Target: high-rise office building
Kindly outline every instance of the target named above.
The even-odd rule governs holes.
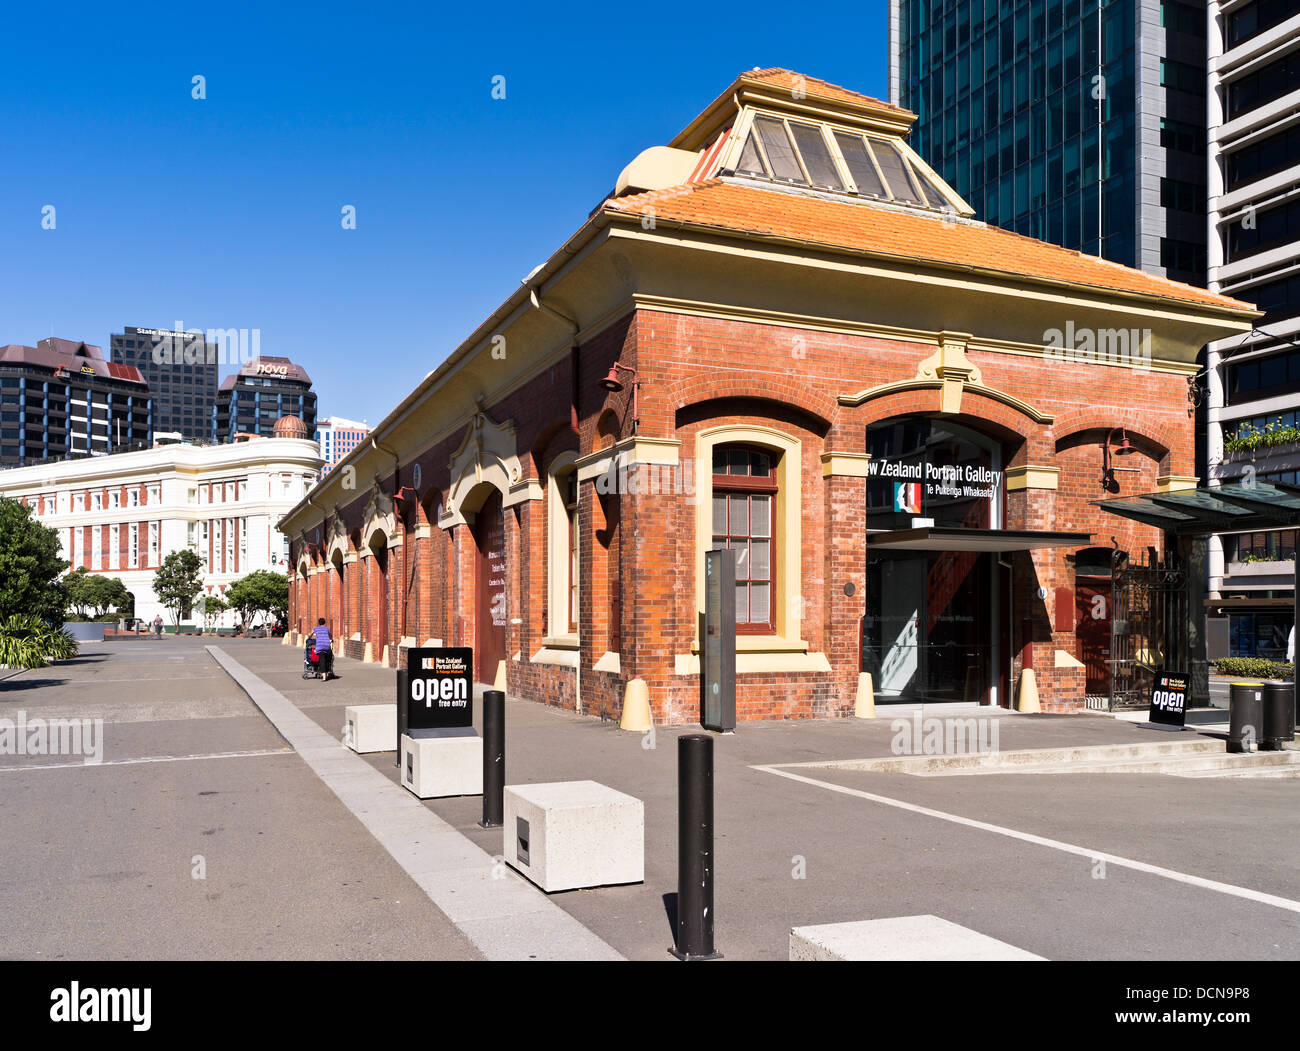
[[[315,435],[324,463],[322,470],[322,476],[358,445],[371,432],[368,424],[337,417],[328,417],[318,423],[315,430]]]
[[[148,447],[152,440],[150,388],[135,368],[106,360],[100,347],[77,341],[50,337],[33,346],[0,345],[0,467],[19,466],[43,461]]]
[[[1209,288],[1255,304],[1264,313],[1247,336],[1218,341],[1207,348],[1207,451],[1209,483],[1214,486],[1252,479],[1300,484],[1300,4],[1295,0],[1250,0],[1244,4],[1211,0],[1209,6]],[[1209,575],[1211,614],[1226,620],[1231,654],[1285,659],[1288,632],[1292,624],[1296,530],[1226,535],[1211,537]]]
[[[1206,16],[1203,6],[1171,0],[991,0],[890,0],[890,100],[919,114],[910,144],[989,223],[1180,281],[1205,284],[1205,72]]]
[[[295,416],[304,422],[308,436],[315,432],[317,398],[306,370],[283,357],[262,356],[244,364],[238,372],[222,381],[212,413],[211,439],[218,442],[230,442],[237,433],[271,436],[277,420],[284,416]]]
[[[154,399],[154,432],[176,432],[188,439],[208,438],[218,387],[219,348],[200,331],[172,331],[128,327],[122,333],[110,335],[110,353],[114,361],[137,369],[148,384]]]

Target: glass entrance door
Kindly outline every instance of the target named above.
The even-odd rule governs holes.
[[[877,703],[920,702],[947,702],[988,703],[993,663],[993,634],[997,618],[994,599],[992,553],[937,551],[903,551],[873,555],[867,562],[867,605],[863,631],[863,670],[872,674]]]

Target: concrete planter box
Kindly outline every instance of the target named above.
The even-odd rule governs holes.
[[[1227,565],[1227,575],[1235,577],[1276,576],[1290,578],[1294,578],[1295,566],[1294,560],[1278,560],[1270,561],[1232,562]]]
[[[644,881],[644,806],[640,800],[593,781],[578,781],[506,787],[504,799],[504,860],[547,892]]]
[[[483,794],[483,743],[472,728],[461,730],[440,731],[438,736],[414,738],[404,734],[401,740],[400,768],[402,785],[421,799]]]
[[[82,642],[92,642],[105,641],[105,622],[67,622],[63,624],[63,629],[74,638]]]
[[[374,705],[348,706],[345,710],[344,744],[357,753],[385,752],[396,749],[397,729],[397,704],[379,704]]]
[[[1223,456],[1224,462],[1238,462],[1256,460],[1262,460],[1293,455],[1300,453],[1300,443],[1290,442],[1291,443],[1280,444],[1233,452],[1225,451]]]

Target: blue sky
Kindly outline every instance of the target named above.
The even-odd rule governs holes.
[[[306,367],[315,382],[321,413],[377,422],[575,230],[638,151],[667,141],[745,68],[784,66],[880,97],[887,96],[886,1],[874,0],[824,14],[792,4],[620,6],[368,4],[28,5],[6,11],[8,45],[0,76],[0,343],[32,343],[51,334],[102,345],[123,326],[261,329],[261,353],[287,356]],[[356,207],[356,230],[342,230],[339,210]],[[206,77],[206,100],[191,98],[193,76]],[[41,229],[45,205],[55,206],[55,230]],[[505,100],[490,97],[496,75],[505,76]]]

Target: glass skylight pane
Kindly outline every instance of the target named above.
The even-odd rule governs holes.
[[[886,197],[886,192],[876,173],[861,137],[844,133],[836,133],[837,143],[849,169],[850,174],[860,193]]]
[[[737,168],[738,172],[746,174],[763,175],[768,174],[764,169],[757,145],[752,134],[747,139]]]
[[[926,193],[932,206],[949,211],[956,211],[934,180],[924,175],[914,167],[912,173],[924,184]]]
[[[796,158],[793,146],[783,124],[779,121],[769,118],[757,118],[754,123],[755,129],[761,139],[775,178],[805,184],[805,180]]]
[[[819,128],[795,123],[791,123],[790,128],[809,176],[813,184],[843,190],[843,185]]]
[[[906,170],[902,157],[891,144],[874,139],[871,145],[885,179],[893,193],[894,199],[908,203],[923,204],[926,203],[917,196]]]

